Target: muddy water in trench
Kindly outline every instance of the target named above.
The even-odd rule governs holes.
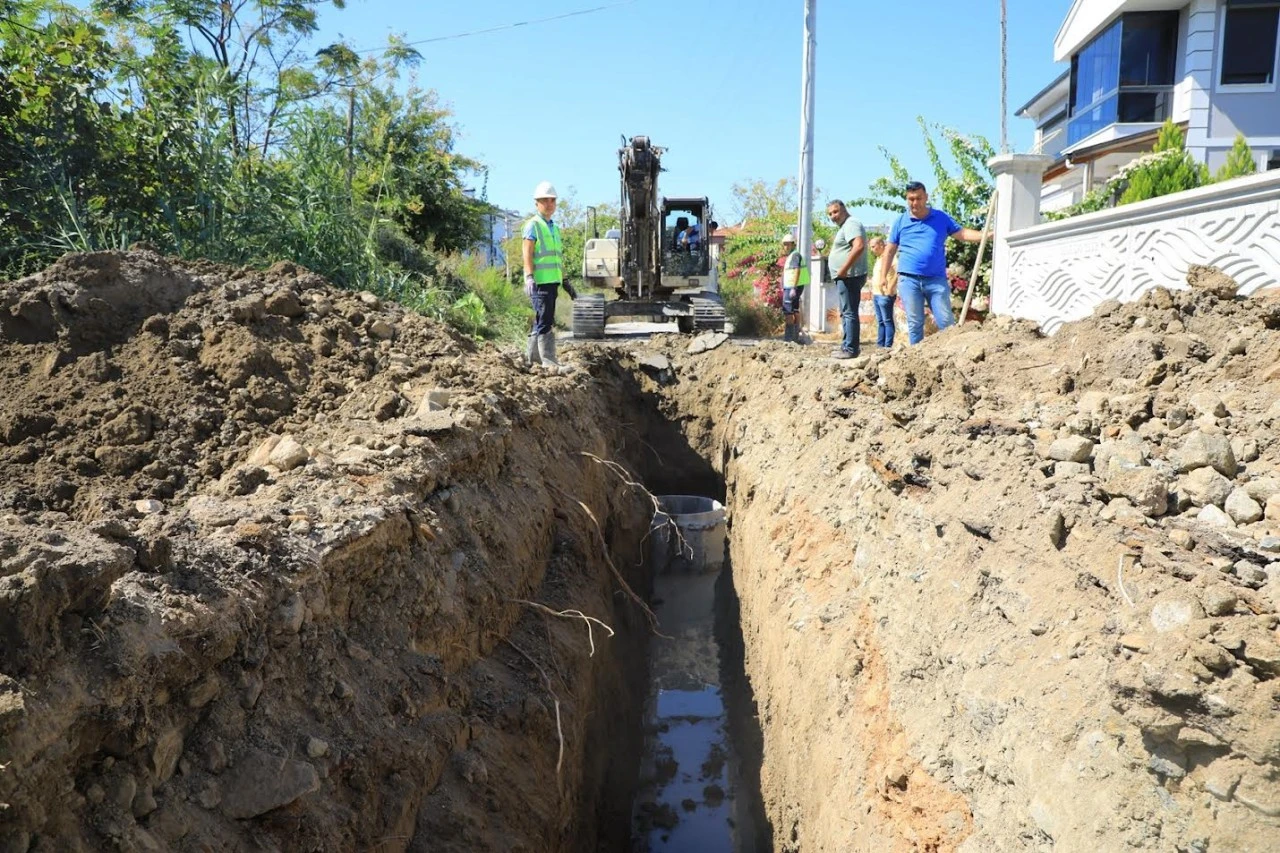
[[[723,561],[723,520],[719,535],[708,537],[721,556],[708,558],[700,552],[694,561],[655,556],[653,602],[664,637],[655,637],[651,643],[650,682],[645,711],[645,742],[639,792],[633,814],[632,850],[636,853],[766,853],[771,847],[760,804],[758,725],[742,668],[740,631],[729,569]],[[701,551],[708,539],[695,533],[689,535],[695,551]],[[666,543],[659,530],[653,552],[662,556]]]

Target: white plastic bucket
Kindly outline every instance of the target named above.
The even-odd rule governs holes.
[[[655,573],[714,573],[722,569],[725,558],[725,513],[723,505],[711,498],[686,495],[658,495],[659,509],[651,523],[652,557]]]

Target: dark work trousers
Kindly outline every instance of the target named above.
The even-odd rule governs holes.
[[[532,303],[535,314],[533,334],[538,335],[549,333],[553,331],[556,303],[559,287],[559,283],[536,285],[532,297]]]
[[[863,274],[836,279],[839,305],[842,323],[842,350],[856,356],[860,351],[860,325],[858,312],[862,289],[866,282],[867,276]]]

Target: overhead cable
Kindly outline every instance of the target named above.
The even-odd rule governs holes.
[[[617,2],[555,15],[444,36],[440,36],[404,42],[397,46],[413,46],[460,39],[564,19],[596,13],[619,7],[633,4],[637,0],[620,0]],[[355,51],[359,53],[368,53],[386,51],[388,47],[379,47]]]

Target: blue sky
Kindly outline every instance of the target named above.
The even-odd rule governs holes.
[[[771,182],[797,173],[803,0],[560,0],[409,4],[399,0],[348,0],[346,9],[323,12],[317,47],[343,36],[357,48],[380,46],[392,32],[414,41],[527,22],[526,26],[420,45],[419,85],[436,90],[460,130],[458,150],[489,165],[489,200],[518,211],[530,210],[532,186],[546,178],[584,204],[615,203],[618,195],[617,150],[622,135],[644,134],[667,149],[660,189],[667,196],[708,195],[722,224],[734,220],[731,186],[758,178]],[[888,169],[878,145],[895,152],[926,184],[931,179],[916,115],[999,141],[999,0],[913,0],[873,3],[860,0],[817,0],[815,185],[827,196],[855,198]],[[1071,0],[1008,0],[1010,113],[1062,72],[1052,61],[1052,42]],[[1034,130],[1029,121],[1009,116],[1011,149],[1027,150]],[[531,21],[599,6],[610,8],[543,23]],[[866,211],[867,223],[885,221],[885,214]]]

